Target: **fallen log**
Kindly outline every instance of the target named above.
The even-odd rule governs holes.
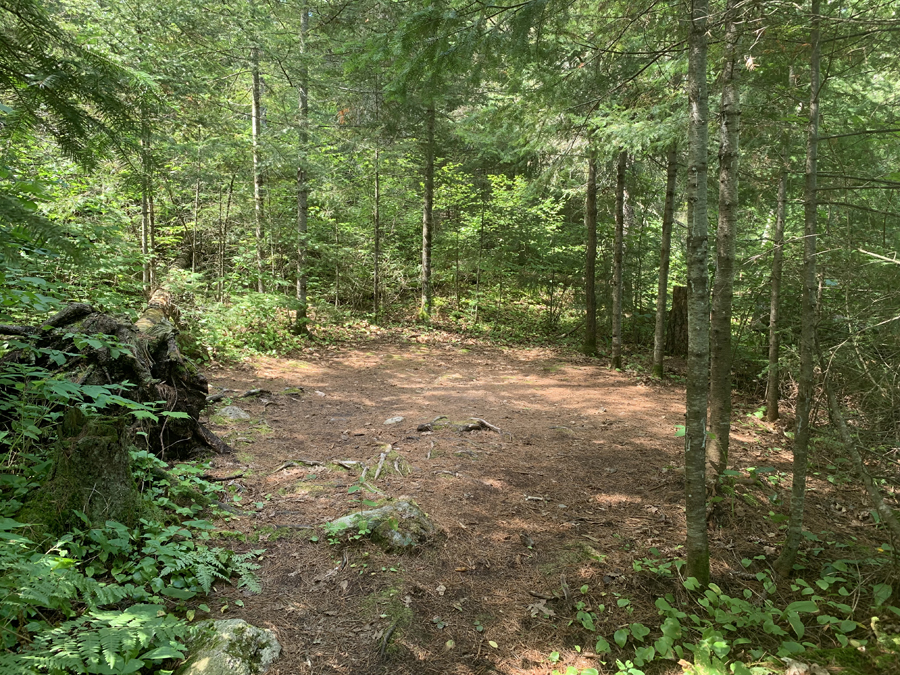
[[[136,322],[104,313],[85,303],[71,303],[40,326],[0,326],[0,334],[11,335],[29,343],[29,348],[14,349],[0,359],[0,369],[34,372],[80,385],[67,403],[74,405],[91,401],[82,397],[108,392],[152,409],[155,419],[144,414],[142,419],[130,419],[124,432],[127,440],[165,459],[184,458],[203,448],[210,448],[219,453],[231,452],[231,448],[200,423],[200,414],[207,404],[208,382],[193,362],[183,356],[178,345],[177,310],[166,291],[158,290],[151,296],[146,309]],[[125,416],[128,406],[124,404],[104,407],[102,413],[108,416]],[[13,420],[0,418],[0,430],[10,425]],[[14,397],[16,392],[7,387],[6,398]],[[65,400],[55,403],[57,408],[65,408]]]

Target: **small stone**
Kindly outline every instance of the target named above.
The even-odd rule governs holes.
[[[395,416],[388,419],[384,421],[384,425],[390,425],[397,424],[403,422],[405,418],[401,416]]]
[[[235,420],[247,420],[252,417],[242,409],[236,406],[226,406],[219,410],[218,414],[228,419]]]

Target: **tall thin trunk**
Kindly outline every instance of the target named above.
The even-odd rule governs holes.
[[[625,177],[627,162],[627,152],[623,149],[618,153],[617,170],[615,219],[615,235],[613,259],[613,283],[612,314],[612,344],[611,367],[615,369],[623,368],[622,355],[622,318],[623,284],[623,258],[625,187]]]
[[[787,174],[786,166],[782,171],[779,182],[777,201],[775,228],[773,239],[773,256],[771,284],[769,335],[769,360],[766,397],[766,418],[770,423],[779,420],[779,411],[778,407],[780,388],[779,355],[780,341],[779,327],[778,323],[779,319],[780,294],[783,266],[783,248],[785,221]]]
[[[435,109],[432,103],[426,111],[424,182],[422,243],[421,301],[420,316],[426,320],[430,319],[432,313],[433,297],[431,260],[432,254],[433,228],[433,212],[435,136]]]
[[[797,422],[794,441],[791,512],[784,549],[773,567],[780,575],[787,576],[791,573],[801,540],[806,491],[808,452],[811,419],[810,413],[814,391],[814,360],[816,348],[816,237],[817,215],[817,157],[820,78],[820,0],[811,0],[812,23],[810,37],[811,52],[810,61],[810,97],[804,199],[805,218],[803,287],[801,308],[800,366],[798,375]]]
[[[585,226],[587,233],[587,239],[585,273],[585,289],[586,309],[584,353],[589,356],[597,354],[597,326],[596,315],[597,311],[596,292],[597,225],[597,207],[596,160],[592,152],[588,158],[588,172],[585,196]]]
[[[254,217],[256,248],[257,276],[257,292],[264,293],[264,256],[265,240],[263,228],[264,217],[263,206],[263,194],[260,149],[261,117],[261,89],[259,59],[259,49],[256,45],[251,50],[252,90],[252,100],[251,119],[253,176],[254,192]]]
[[[303,334],[308,333],[307,323],[308,319],[308,298],[307,294],[308,282],[307,257],[308,243],[308,204],[309,194],[308,171],[309,136],[309,111],[308,102],[309,70],[307,62],[307,36],[309,28],[309,9],[304,5],[302,9],[299,45],[301,60],[298,84],[298,140],[299,152],[297,174],[297,223],[296,298],[298,304],[294,332]]]
[[[738,18],[735,14],[735,0],[728,0],[726,10],[728,21],[725,38],[720,126],[718,223],[716,243],[716,269],[712,296],[710,326],[710,436],[707,447],[707,464],[716,479],[727,468],[730,434],[732,402],[731,370],[732,360],[732,308],[734,289],[735,242],[738,204],[738,191],[740,106],[738,45],[739,39]]]
[[[664,358],[666,301],[671,249],[671,237],[674,219],[674,206],[677,175],[677,146],[674,142],[667,152],[667,177],[665,201],[663,216],[660,252],[659,276],[656,305],[656,317],[654,335],[653,368],[652,372],[654,377],[662,378],[664,374]]]
[[[142,280],[145,293],[149,295],[152,283],[151,275],[150,218],[150,199],[151,179],[150,175],[152,170],[150,146],[150,127],[147,118],[146,108],[142,105],[141,128],[141,241],[142,267]]]
[[[484,194],[482,194],[481,205],[479,243],[479,247],[476,271],[476,297],[474,323],[478,324],[480,311],[482,264],[482,259],[484,247],[484,231],[485,209],[485,203]]]
[[[150,286],[155,287],[157,282],[156,265],[156,243],[155,210],[154,185],[152,171],[148,182],[149,186],[148,192],[149,212],[149,242],[150,264],[149,270],[150,280]],[[151,159],[151,168],[152,166],[152,157]]]
[[[375,181],[374,186],[374,211],[373,215],[374,225],[374,248],[373,293],[373,310],[375,323],[378,321],[380,284],[381,231],[380,214],[381,189],[380,182],[380,152],[376,139],[374,177]]]
[[[688,88],[689,98],[689,148],[688,197],[691,217],[688,224],[687,261],[688,265],[688,349],[685,435],[685,479],[687,576],[696,578],[703,586],[709,583],[709,550],[706,511],[706,430],[709,378],[709,287],[707,266],[708,252],[707,176],[708,154],[708,97],[706,76],[708,43],[707,35],[709,0],[694,0],[691,11]]]
[[[224,215],[220,220],[220,242],[219,265],[219,301],[223,303],[224,299],[226,265],[227,243],[228,224],[232,199],[235,175],[233,174],[229,183],[227,198]],[[221,212],[221,202],[220,204],[220,214]]]
[[[198,226],[200,203],[202,179],[202,151],[201,147],[202,137],[202,126],[198,131],[197,166],[197,178],[195,188],[191,241],[191,269],[192,273],[196,273],[197,269],[198,253]]]

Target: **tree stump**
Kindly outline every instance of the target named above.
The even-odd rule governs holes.
[[[666,354],[676,356],[686,356],[688,347],[687,303],[688,295],[686,286],[674,286],[673,292],[672,306],[667,316],[666,329],[665,350]]]

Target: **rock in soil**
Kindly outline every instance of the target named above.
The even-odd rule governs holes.
[[[202,622],[199,627],[200,633],[190,646],[194,654],[176,671],[176,675],[261,675],[267,672],[281,652],[281,646],[272,631],[256,627],[241,619]]]
[[[331,522],[325,526],[326,531],[337,535],[346,532],[368,532],[373,541],[391,549],[411,549],[426,544],[433,536],[435,532],[434,525],[422,509],[411,500],[402,500],[378,508],[348,515]]]

